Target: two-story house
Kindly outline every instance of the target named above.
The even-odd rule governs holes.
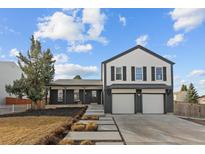
[[[49,85],[50,89],[50,103],[58,103],[59,93],[59,89],[61,89],[61,102],[66,103],[72,103],[78,100],[82,103],[89,103],[96,102],[100,104],[104,104],[105,113],[122,114],[151,113],[162,113],[173,112],[173,62],[139,45],[132,48],[101,63],[101,69],[101,80],[58,80],[53,82]]]

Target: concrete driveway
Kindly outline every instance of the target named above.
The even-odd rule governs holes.
[[[140,115],[114,115],[114,118],[120,131],[122,136],[127,144],[205,144],[205,126],[181,119],[173,115],[142,115],[138,114]]]

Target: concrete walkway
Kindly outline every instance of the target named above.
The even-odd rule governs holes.
[[[105,116],[104,112],[104,108],[103,105],[95,104],[89,104],[87,109],[85,115],[92,115]]]
[[[115,115],[113,116],[122,135],[123,139],[125,140],[126,144],[205,144],[205,126],[181,119],[173,115]]]
[[[89,105],[85,115],[97,115],[99,116],[99,120],[82,120],[78,121],[81,123],[96,122],[98,125],[98,130],[96,131],[91,132],[87,131],[83,132],[71,131],[66,135],[64,139],[68,139],[78,141],[85,140],[89,140],[94,141],[96,145],[123,145],[124,143],[117,127],[116,124],[113,119],[112,116],[106,116],[104,113],[104,109],[102,105],[92,104],[90,105]]]

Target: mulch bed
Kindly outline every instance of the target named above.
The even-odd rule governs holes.
[[[25,116],[69,116],[73,117],[77,115],[80,111],[84,111],[88,108],[86,107],[62,107],[60,108],[50,109],[46,109],[32,110],[24,111],[26,112],[15,113],[0,115],[0,119],[2,117],[8,117]]]
[[[182,119],[190,121],[196,123],[203,125],[205,125],[205,120],[200,120],[187,118],[182,118]]]

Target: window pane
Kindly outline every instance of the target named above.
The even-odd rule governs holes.
[[[74,90],[74,99],[75,101],[79,100],[79,90]]]
[[[121,80],[121,74],[116,74],[116,80]]]
[[[63,100],[63,91],[64,90],[60,89],[58,91],[58,102],[62,102]]]
[[[142,68],[140,67],[136,67],[136,80],[142,80],[142,74],[143,76],[142,72]]]
[[[97,95],[96,91],[92,91],[92,97],[97,97]]]
[[[157,67],[156,70],[156,80],[162,80],[162,68],[161,67]]]
[[[116,80],[121,80],[121,75],[122,77],[121,73],[122,75],[121,71],[121,67],[116,67]]]

